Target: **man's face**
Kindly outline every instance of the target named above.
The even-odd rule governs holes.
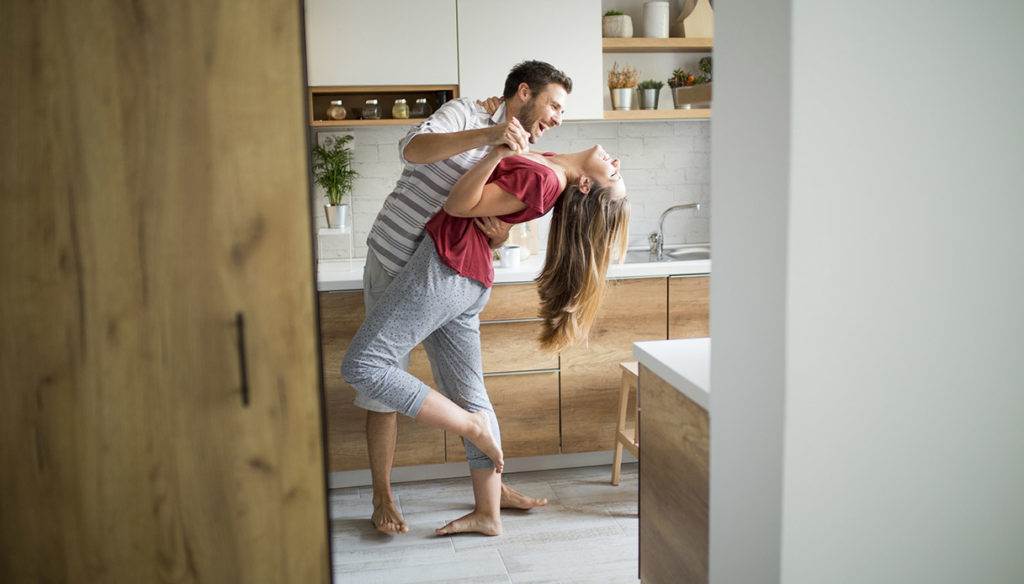
[[[556,83],[550,83],[536,94],[529,97],[516,116],[523,127],[530,135],[530,142],[535,143],[548,128],[560,125],[567,95],[564,87]],[[524,92],[521,87],[520,96],[529,94],[528,90]]]

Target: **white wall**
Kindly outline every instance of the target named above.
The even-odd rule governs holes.
[[[970,3],[857,3],[819,0],[793,3],[792,118],[783,555],[782,574],[785,582],[1023,582],[1024,573],[1024,229],[1024,4],[1011,0]]]
[[[716,206],[713,228],[716,262],[712,293],[713,376],[712,427],[712,582],[861,583],[1024,582],[1024,273],[1024,114],[1024,4],[1009,0],[974,3],[858,3],[818,0],[759,4],[758,13],[719,2],[713,176]],[[788,156],[735,149],[765,132],[764,126],[743,128],[762,106],[744,101],[758,81],[743,88],[736,78],[767,52],[782,51],[792,38],[790,65],[773,70],[791,85]],[[780,163],[789,175],[788,193],[771,195],[784,217],[739,203],[740,186]],[[744,528],[759,532],[776,520],[763,510],[752,516],[738,496],[751,489],[736,482],[744,479],[772,487],[782,470],[782,506],[765,496],[768,512],[781,512],[781,535],[765,530],[755,543],[739,533]],[[784,256],[768,263],[786,277],[768,276],[760,283],[736,275],[741,269],[764,271],[765,234],[787,236]],[[761,431],[771,440],[784,435],[783,459],[762,446],[743,453],[741,438]],[[764,45],[732,35],[763,30],[769,10],[784,21]],[[761,550],[779,544],[780,564],[759,556],[745,573],[729,564],[750,561],[750,544]],[[755,318],[745,332],[738,317],[755,313],[758,303],[774,313]],[[781,316],[775,338],[754,344],[755,337]],[[781,395],[785,411],[752,412],[766,401],[773,406]],[[777,299],[781,285],[786,295],[784,311],[762,299]],[[783,389],[777,387],[779,365],[784,366]],[[752,283],[742,294],[726,288]]]
[[[712,363],[711,426],[710,574],[712,583],[757,584],[777,581],[779,572],[782,488],[782,415],[784,392],[784,332],[789,150],[789,10],[787,1],[773,0],[761,2],[722,2],[716,3],[715,86],[711,168],[715,207],[711,228],[714,260],[711,294]]]
[[[610,153],[620,157],[631,205],[630,241],[634,245],[647,245],[649,233],[657,227],[657,220],[664,209],[676,203],[698,201],[704,204],[700,212],[689,211],[674,213],[665,220],[666,243],[703,243],[708,241],[711,211],[709,181],[709,156],[710,130],[708,121],[673,122],[569,122],[548,131],[533,149],[566,152],[581,150],[599,143]],[[398,141],[409,129],[400,126],[340,129],[340,133],[353,135],[354,169],[362,175],[355,182],[354,202],[355,256],[365,258],[367,234],[386,197],[393,189],[402,169],[398,156]],[[322,235],[318,246],[321,259],[347,258],[347,236]],[[316,189],[314,211],[318,227],[326,227],[322,209],[322,190]],[[332,134],[323,132],[320,139]]]

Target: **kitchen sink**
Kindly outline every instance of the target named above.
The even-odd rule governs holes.
[[[694,261],[710,259],[710,248],[705,245],[689,245],[665,249],[661,261],[662,262]],[[628,250],[625,259],[625,263],[629,264],[642,263],[657,263],[658,261],[652,253],[646,248],[637,248]]]

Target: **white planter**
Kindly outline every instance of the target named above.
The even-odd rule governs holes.
[[[633,27],[631,17],[627,15],[618,15],[616,16],[604,16],[602,20],[602,29],[603,37],[608,38],[629,38],[633,37]]]
[[[653,0],[645,3],[643,7],[644,36],[650,38],[669,38],[669,2],[664,0]]]

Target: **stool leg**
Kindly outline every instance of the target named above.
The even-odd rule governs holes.
[[[621,383],[618,410],[618,418],[615,437],[615,450],[612,469],[612,475],[611,484],[615,486],[619,486],[621,475],[621,468],[623,448],[621,435],[625,430],[625,426],[627,414],[626,409],[628,404],[629,390],[630,389],[628,381],[624,375]]]

